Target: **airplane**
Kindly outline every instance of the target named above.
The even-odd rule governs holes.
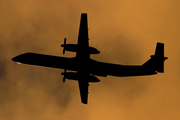
[[[64,38],[64,42],[65,43],[60,46],[63,47],[63,53],[64,55],[66,50],[67,51],[76,52],[76,56],[71,58],[48,55],[28,52],[23,54],[21,54],[11,59],[14,61],[18,63],[48,67],[62,69],[64,69],[64,72],[60,74],[63,75],[63,81],[64,83],[66,79],[73,80],[77,80],[79,85],[79,89],[82,103],[87,104],[88,102],[88,87],[90,82],[100,82],[100,80],[95,76],[107,77],[107,75],[119,77],[138,76],[150,75],[154,75],[158,73],[164,73],[164,62],[167,58],[168,57],[164,57],[164,43],[157,42],[155,53],[155,54],[150,56],[151,58],[143,64],[141,65],[122,65],[110,63],[101,62],[94,60],[90,58],[90,54],[97,54],[101,53],[96,48],[89,46],[88,28],[87,17],[87,13],[82,13],[81,16],[79,31],[78,40],[77,44],[66,44],[66,38]],[[76,71],[74,72],[66,72],[66,70]]]

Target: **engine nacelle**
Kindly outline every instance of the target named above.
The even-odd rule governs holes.
[[[75,80],[81,80],[79,81],[83,80],[81,81],[95,82],[100,82],[100,81],[97,77],[90,75],[88,75],[84,73],[80,73],[66,72],[67,73],[63,72],[64,73],[61,73],[62,76],[63,74],[66,79]]]
[[[73,52],[77,52],[78,50],[78,45],[76,44],[62,44],[61,47],[64,47],[64,50]],[[89,47],[89,53],[92,54],[98,54],[101,52],[96,49],[97,48],[92,47]]]

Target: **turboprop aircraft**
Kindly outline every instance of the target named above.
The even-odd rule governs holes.
[[[150,56],[151,57],[148,61],[141,65],[123,65],[101,62],[97,61],[90,58],[90,54],[98,54],[101,52],[96,49],[97,48],[91,47],[89,45],[88,29],[87,18],[87,13],[82,13],[81,16],[79,32],[78,40],[77,44],[66,44],[66,37],[64,40],[64,44],[60,45],[63,47],[63,54],[65,54],[65,51],[69,51],[76,52],[76,56],[71,58],[55,56],[35,53],[30,53],[30,52],[19,55],[11,59],[14,61],[18,63],[48,67],[62,69],[64,69],[64,72],[60,74],[64,75],[63,80],[65,83],[65,79],[76,80],[78,81],[79,85],[80,94],[82,103],[87,104],[88,98],[88,87],[90,82],[97,82],[101,81],[95,76],[100,76],[107,77],[107,75],[121,77],[151,75],[164,72],[164,62],[167,58],[168,57],[164,57],[164,44],[158,42],[156,46],[155,54]],[[74,72],[66,72],[66,70],[76,71]]]

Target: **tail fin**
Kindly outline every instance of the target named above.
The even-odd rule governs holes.
[[[164,62],[167,58],[168,57],[164,57],[164,44],[162,43],[157,43],[155,53],[155,54],[150,56],[152,57],[146,62],[141,66],[148,68],[147,69],[151,71],[153,71],[151,70],[163,73],[164,71]]]

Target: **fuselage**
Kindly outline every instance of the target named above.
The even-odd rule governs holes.
[[[40,54],[34,53],[24,53],[26,54],[22,54],[12,59],[14,60],[14,61],[26,64],[42,66],[47,67],[51,67],[56,68],[83,72],[90,73],[93,75],[102,76],[106,77],[107,75],[116,76],[131,76],[150,75],[157,74],[156,72],[146,69],[142,66],[141,65],[137,66],[123,65],[113,64],[111,63],[99,62],[95,60],[91,59],[82,59],[80,60],[75,57],[71,58],[62,57],[47,55]]]

